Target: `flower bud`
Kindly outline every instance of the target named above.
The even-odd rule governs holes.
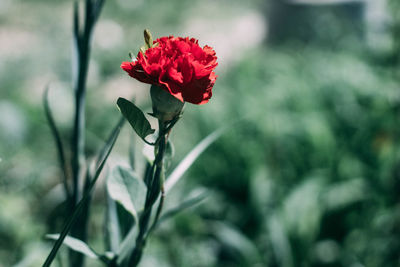
[[[150,91],[152,101],[153,111],[154,116],[158,118],[160,121],[167,122],[172,120],[181,113],[182,109],[183,109],[184,103],[173,96],[169,93],[158,86],[152,84]]]
[[[147,29],[145,29],[144,32],[144,36],[146,48],[151,48],[153,45],[153,39],[151,34],[149,30]]]

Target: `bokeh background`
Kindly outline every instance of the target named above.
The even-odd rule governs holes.
[[[128,51],[137,52],[143,42],[142,29],[149,28],[155,36],[173,35],[197,37],[200,42],[214,47],[219,58],[218,77],[211,102],[202,106],[187,105],[183,119],[177,125],[171,137],[176,149],[172,168],[206,135],[223,126],[230,129],[204,153],[167,197],[167,207],[172,207],[197,190],[207,188],[209,196],[200,204],[163,223],[151,239],[141,266],[265,266],[276,267],[315,266],[385,267],[400,266],[400,71],[400,4],[398,0],[256,0],[250,1],[228,0],[157,1],[153,0],[107,0],[95,31],[88,81],[86,151],[88,158],[94,156],[119,117],[116,101],[118,97],[134,98],[139,106],[150,112],[148,87],[128,77],[119,67],[122,61],[128,61]],[[0,0],[0,266],[41,266],[52,244],[42,238],[45,234],[59,232],[62,222],[57,221],[57,212],[63,199],[55,146],[41,106],[45,85],[50,85],[50,103],[65,142],[71,139],[73,104],[72,79],[72,0]],[[98,251],[103,251],[103,226],[105,195],[103,176],[96,189],[90,224],[90,245]],[[126,125],[107,165],[127,164],[129,141],[136,138]],[[143,169],[142,144],[136,139],[136,152],[139,172]],[[99,266],[98,262],[88,259],[88,266]]]

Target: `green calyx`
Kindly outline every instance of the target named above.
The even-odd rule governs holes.
[[[173,120],[180,115],[184,106],[184,102],[182,102],[158,86],[152,84],[150,91],[152,101],[153,111],[153,116],[157,118],[163,122],[168,122]]]

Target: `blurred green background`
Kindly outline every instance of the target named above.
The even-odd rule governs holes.
[[[118,97],[135,98],[139,106],[150,112],[148,87],[128,77],[119,67],[122,61],[128,61],[128,51],[136,52],[143,42],[142,30],[149,27],[155,37],[167,35],[192,36],[215,48],[220,63],[216,71],[219,76],[210,103],[200,106],[186,105],[184,117],[177,125],[171,137],[176,150],[172,168],[205,136],[221,126],[229,125],[229,130],[206,151],[167,197],[167,208],[175,205],[200,188],[207,188],[209,195],[202,203],[162,224],[150,241],[141,266],[267,266],[276,267],[315,266],[385,267],[400,266],[400,90],[400,4],[398,0],[374,0],[366,1],[336,0],[247,1],[231,0],[203,1],[107,0],[95,32],[88,82],[86,151],[89,158],[96,153],[120,115],[115,103]],[[0,266],[41,266],[52,244],[43,239],[44,234],[59,232],[62,223],[54,219],[63,199],[55,147],[41,104],[45,86],[49,83],[51,105],[65,142],[70,141],[72,122],[72,0],[0,0]],[[105,198],[104,177],[96,189],[90,224],[90,245],[99,251],[103,250],[103,225]],[[127,165],[128,143],[134,138],[139,172],[143,169],[142,146],[126,125],[108,162],[109,168],[117,164]],[[99,266],[98,262],[88,259],[88,266]]]

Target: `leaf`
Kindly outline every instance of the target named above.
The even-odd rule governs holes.
[[[138,219],[137,210],[140,210],[144,205],[147,188],[143,181],[138,178],[135,173],[131,171],[120,166],[117,166],[112,172],[107,181],[107,187],[110,197],[123,206],[134,217],[137,223]]]
[[[108,146],[108,145],[114,137],[117,132],[122,128],[125,122],[125,120],[123,116],[121,116],[121,117],[117,123],[114,127],[106,141],[104,146],[101,149],[97,155],[96,160],[96,165],[95,163],[96,168],[100,165],[101,161],[104,157],[107,152]]]
[[[222,135],[227,128],[228,127],[224,127],[214,131],[205,138],[189,152],[186,156],[173,171],[169,176],[164,184],[165,188],[165,193],[167,193],[179,180],[201,154],[214,142]]]
[[[51,109],[49,105],[48,97],[49,91],[49,87],[46,87],[45,92],[43,96],[43,103],[46,117],[55,141],[58,154],[58,161],[63,173],[63,184],[65,192],[68,199],[71,195],[67,181],[68,179],[67,171],[67,167],[64,146],[59,132],[56,125],[53,114],[52,115]]]
[[[81,253],[91,258],[96,259],[100,259],[100,256],[91,248],[85,243],[82,241],[78,239],[74,238],[70,236],[66,236],[63,242],[63,244],[67,246],[73,250]],[[60,237],[60,234],[47,234],[45,237],[49,239],[56,240]]]
[[[238,229],[232,225],[227,223],[221,222],[216,221],[211,223],[211,228],[214,234],[219,241],[226,247],[232,250],[235,256],[239,254],[246,262],[246,266],[253,266],[260,262],[260,255],[258,250],[254,243]]]
[[[168,219],[185,210],[195,206],[196,205],[197,205],[205,199],[206,199],[209,194],[210,193],[205,190],[200,190],[203,191],[199,193],[197,192],[195,193],[196,195],[185,200],[177,206],[168,210],[163,214],[158,222],[158,224]]]
[[[108,192],[108,188],[107,190],[107,194],[106,196],[107,202],[105,230],[105,235],[107,247],[107,249],[113,251],[111,252],[115,252],[119,250],[119,246],[121,238],[121,236],[119,220],[117,212],[117,205],[115,201],[111,198]]]
[[[274,252],[276,258],[280,264],[279,266],[286,267],[290,267],[294,266],[293,261],[293,256],[291,247],[289,239],[285,230],[282,223],[276,214],[272,214],[266,223],[268,233],[270,237],[272,248],[273,254]]]
[[[123,98],[119,98],[117,101],[117,104],[121,112],[128,121],[137,134],[146,142],[145,137],[155,132],[155,130],[151,128],[151,126],[149,122],[144,115],[144,113],[135,105],[131,102]]]
[[[53,261],[59,249],[67,235],[72,226],[75,222],[80,214],[87,201],[96,182],[106,162],[106,161],[110,154],[119,134],[121,128],[118,128],[112,137],[106,144],[105,147],[108,149],[105,149],[106,152],[99,165],[89,185],[87,190],[85,190],[82,198],[74,210],[72,214],[67,220],[61,232],[59,237],[55,243],[51,251],[45,261],[42,267],[49,267]]]

